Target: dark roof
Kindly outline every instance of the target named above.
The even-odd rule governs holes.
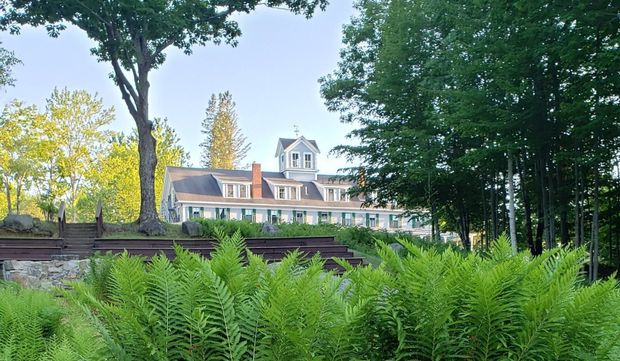
[[[286,149],[298,139],[284,138],[279,138],[279,141],[282,145],[284,149]],[[318,146],[315,140],[310,140],[303,138],[311,144],[318,150],[319,150]]]
[[[215,178],[220,177],[251,180],[251,170],[231,170],[171,167],[167,168],[178,202],[208,202],[262,204],[292,205],[349,208],[359,209],[362,203],[359,198],[354,197],[348,202],[341,201],[335,202],[328,202],[324,201],[316,185],[312,182],[294,181],[302,185],[300,200],[279,200],[275,199],[266,180],[275,181],[279,179],[285,182],[293,180],[285,178],[281,172],[262,172],[262,199],[250,199],[224,198]],[[335,176],[325,175],[318,175],[319,179],[328,179]]]
[[[334,175],[317,175],[317,179],[316,182],[325,185],[337,185],[350,186],[354,185],[354,182],[350,180],[346,179],[342,176]]]

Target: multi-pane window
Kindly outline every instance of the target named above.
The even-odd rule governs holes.
[[[389,224],[390,228],[400,228],[400,218],[396,216],[392,215],[390,215],[390,222]]]
[[[254,210],[252,209],[243,209],[242,212],[242,218],[243,220],[252,222],[255,221],[254,216]]]
[[[299,211],[294,211],[294,219],[296,223],[303,224],[304,222],[304,216],[303,212]]]
[[[223,188],[224,190],[224,197],[231,198],[249,198],[248,185],[244,184],[236,184],[232,183],[234,184],[224,184]]]
[[[328,212],[320,212],[319,215],[319,222],[322,223],[328,223],[329,221],[329,216]]]
[[[232,184],[226,184],[226,197],[233,198],[234,196],[234,185]]]
[[[313,168],[312,165],[312,154],[308,153],[305,153],[304,156],[304,168]]]
[[[352,213],[343,213],[343,225],[348,226],[354,225],[353,224]]]
[[[291,164],[293,168],[299,168],[300,166],[300,154],[298,153],[292,153],[291,156],[292,164]]]
[[[290,190],[290,197],[292,200],[296,200],[298,199],[297,196],[297,188],[295,187],[291,187]]]
[[[270,219],[270,223],[275,224],[279,223],[279,219],[277,213],[274,213],[277,211],[272,211]]]
[[[373,228],[376,227],[377,227],[377,220],[376,216],[372,215],[370,216],[369,217],[369,227]]]
[[[336,190],[332,188],[329,188],[328,191],[328,195],[327,200],[330,201],[335,201],[336,199],[336,195],[335,197]]]
[[[278,199],[286,199],[286,188],[284,187],[278,187]]]

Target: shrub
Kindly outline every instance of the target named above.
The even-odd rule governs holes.
[[[157,255],[149,265],[140,258],[124,255],[113,261],[107,284],[108,301],[101,301],[88,284],[77,284],[73,299],[87,310],[105,341],[113,359],[160,360],[299,360],[318,359],[341,360],[429,360],[452,359],[489,360],[620,360],[620,292],[614,279],[587,285],[580,271],[586,258],[583,249],[572,251],[557,248],[533,259],[527,252],[513,255],[506,237],[499,239],[487,255],[420,247],[408,241],[402,242],[407,251],[405,256],[398,255],[385,243],[379,242],[378,253],[383,260],[380,267],[348,268],[342,277],[324,273],[320,259],[304,260],[295,252],[278,264],[269,266],[261,257],[244,253],[242,239],[239,232],[231,237],[220,234],[220,246],[210,261],[177,247],[175,261]]]
[[[249,238],[259,237],[261,234],[261,225],[253,222],[237,220],[222,220],[200,219],[198,221],[202,226],[203,236],[207,238],[217,238],[217,233],[216,229],[220,229],[226,234],[231,235],[238,231],[239,231],[242,237]]]
[[[76,315],[75,310],[64,308],[48,293],[42,291],[22,289],[18,285],[5,283],[0,285],[0,359],[5,360],[21,361],[46,360],[103,360],[102,353],[103,345],[96,336],[94,329],[87,324],[84,319]]]

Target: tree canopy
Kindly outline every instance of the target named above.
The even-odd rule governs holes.
[[[310,17],[317,8],[323,9],[327,6],[328,0],[225,0],[220,2],[184,0],[176,1],[161,0],[144,2],[139,0],[117,1],[81,0],[37,0],[33,1],[9,0],[5,12],[0,18],[0,25],[18,33],[20,25],[45,26],[51,36],[56,37],[69,24],[79,28],[97,44],[91,51],[99,61],[111,62],[113,70],[113,78],[136,125],[138,132],[140,160],[139,166],[141,198],[139,223],[142,231],[148,234],[161,234],[164,230],[158,219],[155,203],[156,140],[152,134],[153,122],[149,116],[148,99],[150,84],[148,78],[150,71],[159,67],[165,60],[165,50],[173,45],[190,55],[193,46],[211,43],[227,43],[234,46],[241,33],[237,21],[231,16],[241,13],[251,13],[258,6],[285,7],[292,12]]]
[[[597,213],[603,211],[602,205],[596,206],[600,193],[610,200],[618,193],[618,181],[611,174],[620,146],[620,73],[618,69],[619,17],[620,5],[613,2],[552,1],[542,2],[530,0],[481,2],[381,0],[359,0],[355,5],[359,13],[343,30],[344,49],[335,72],[321,79],[322,93],[330,110],[340,112],[344,122],[359,125],[350,135],[359,139],[359,145],[341,146],[335,149],[355,163],[348,171],[351,178],[358,178],[360,169],[364,169],[364,180],[355,191],[366,193],[376,192],[378,203],[396,202],[411,210],[422,207],[431,211],[435,228],[457,231],[466,247],[470,244],[471,231],[477,231],[489,241],[508,228],[508,166],[511,161],[518,179],[516,190],[519,232],[533,253],[539,254],[544,246],[584,242],[584,226],[593,230],[591,239],[595,240],[599,229]],[[610,215],[605,220],[609,231],[618,218]]]

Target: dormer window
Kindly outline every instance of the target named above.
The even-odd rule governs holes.
[[[234,185],[232,184],[226,184],[226,197],[230,198],[234,198]]]
[[[285,187],[278,187],[278,198],[281,199],[286,199],[286,191]]]
[[[295,152],[291,153],[291,166],[294,168],[299,168],[300,166],[300,155],[298,152]]]
[[[304,153],[304,168],[311,169],[313,168],[312,161],[312,154],[310,153]]]
[[[249,198],[249,194],[248,185],[244,184],[226,183],[223,186],[224,191],[223,193],[224,197],[229,198]]]
[[[278,186],[276,187],[277,195],[277,199],[286,200],[298,200],[299,198],[298,194],[299,194],[298,188],[293,186]]]

